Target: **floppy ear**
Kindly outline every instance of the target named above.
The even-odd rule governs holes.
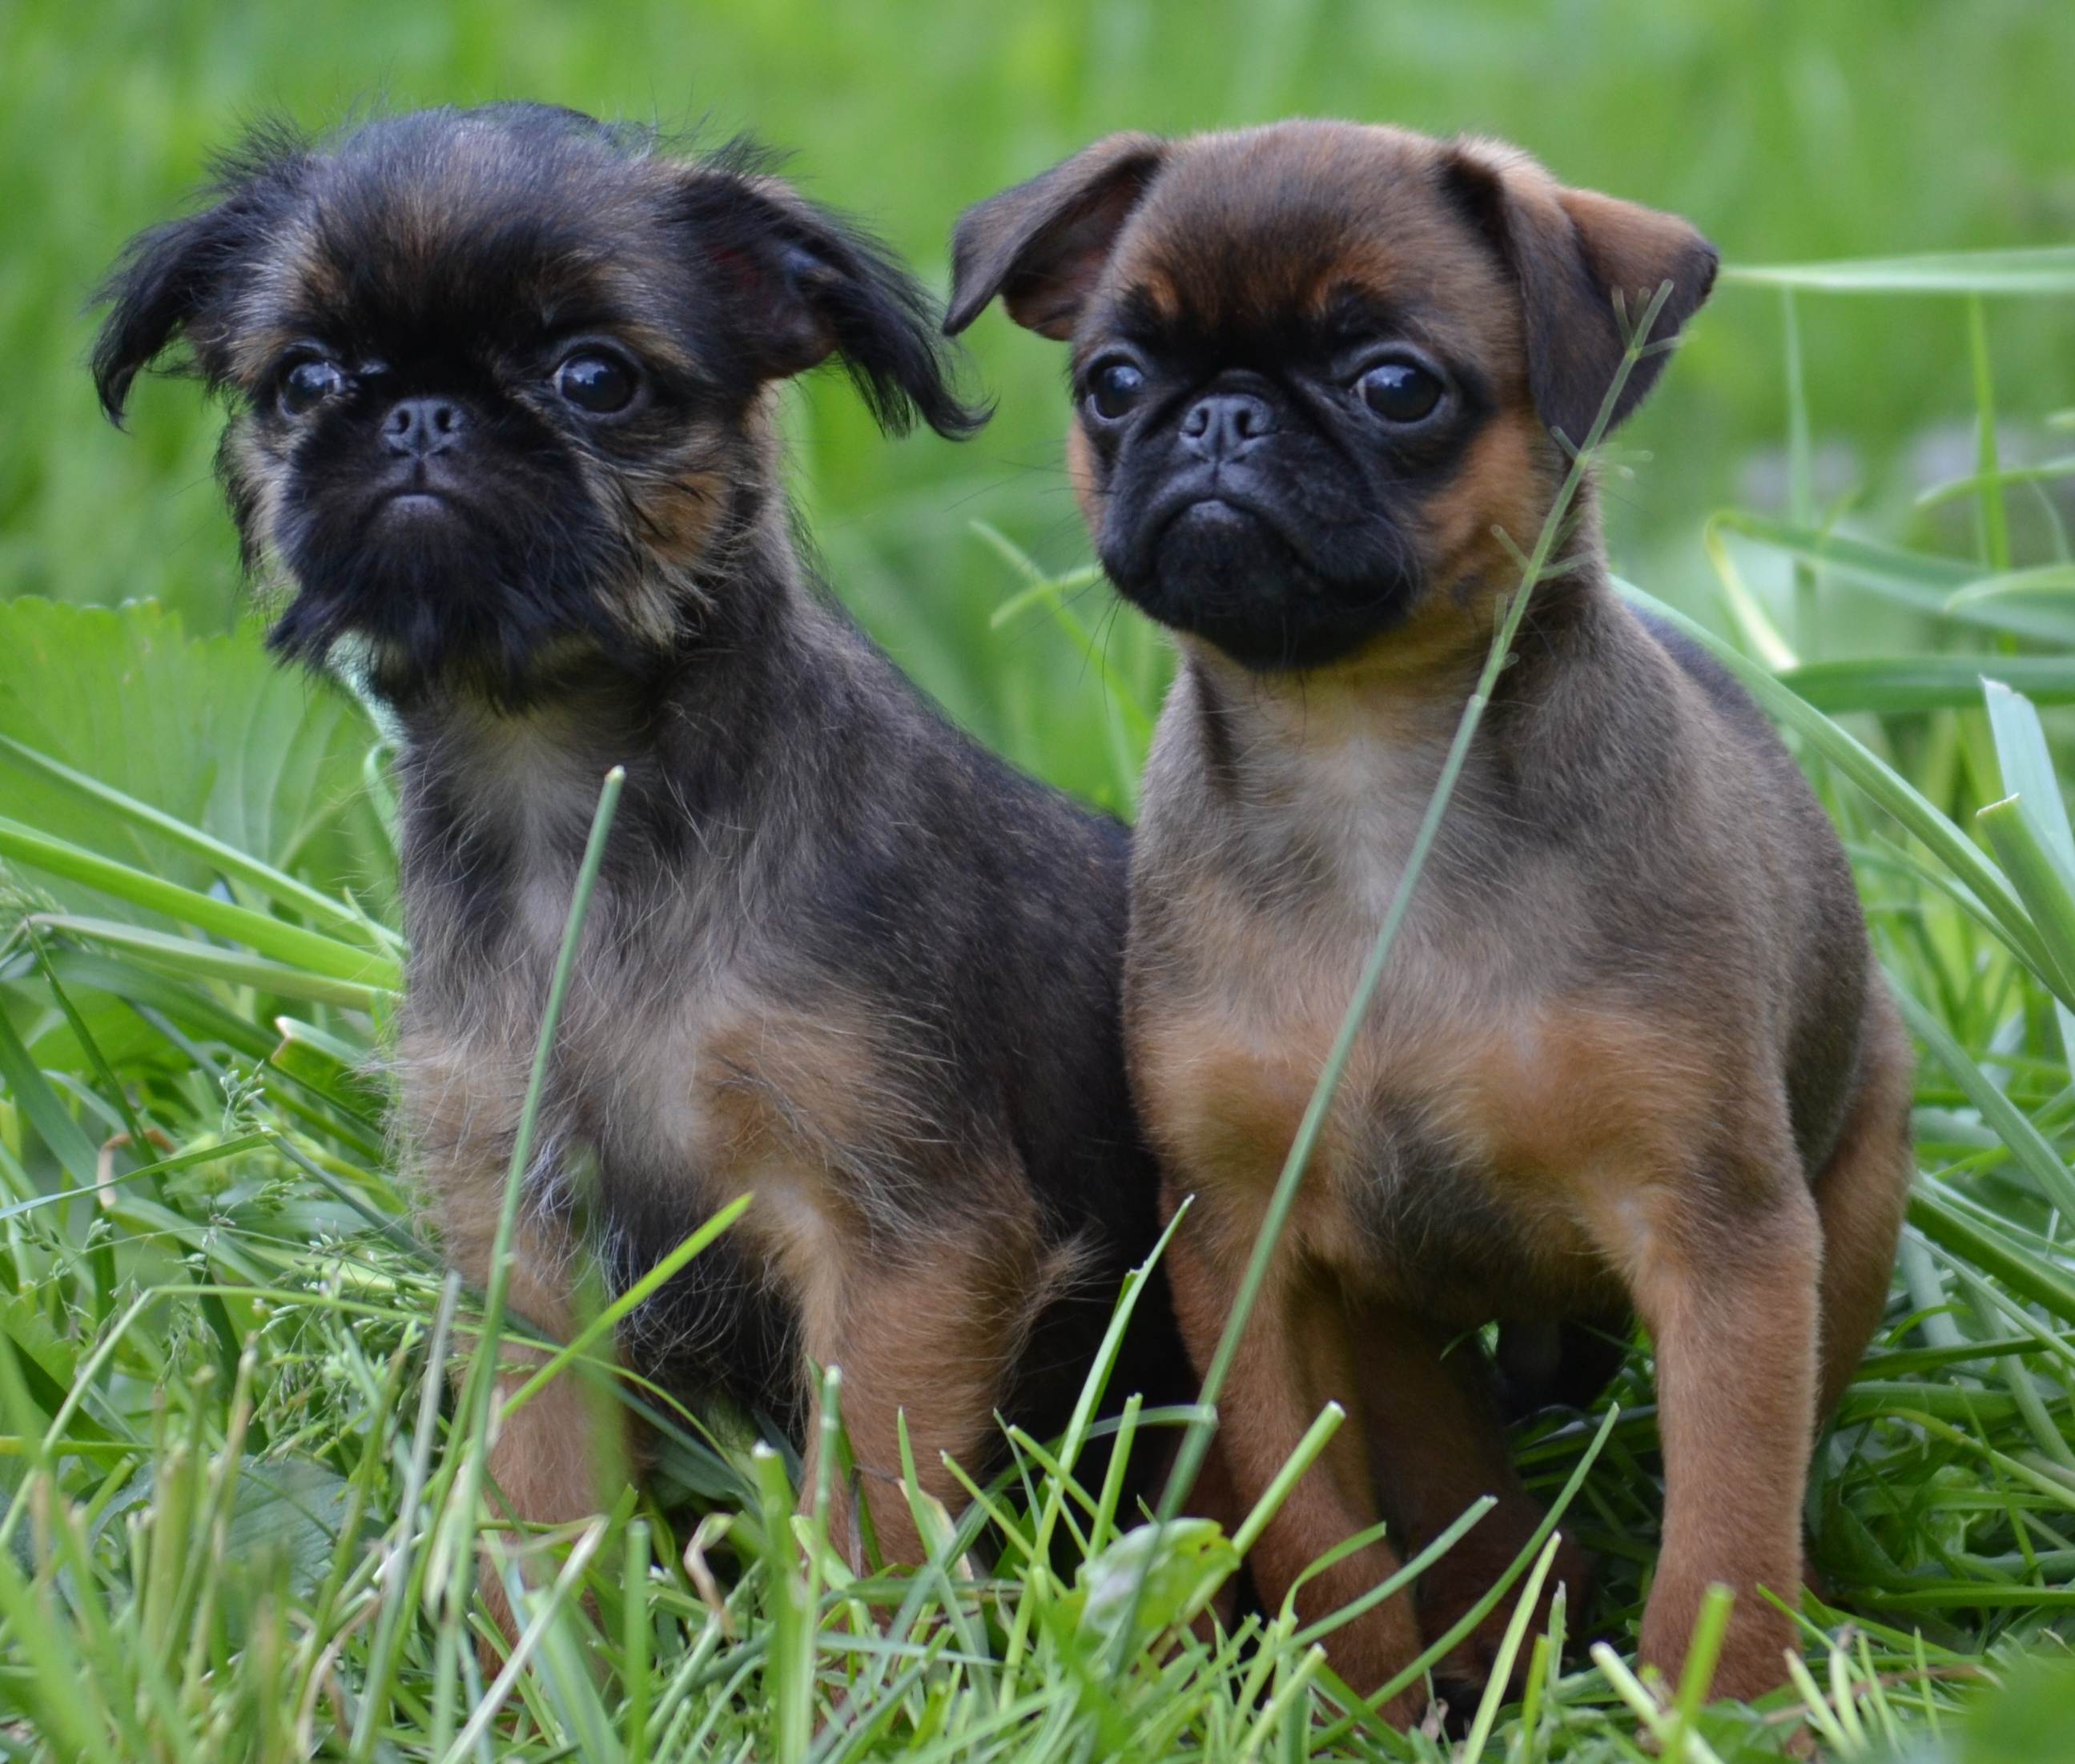
[[[1169,145],[1150,135],[1124,133],[1108,136],[1050,170],[968,209],[957,224],[953,238],[954,287],[945,329],[953,335],[966,328],[998,293],[1015,322],[1056,340],[1069,337],[1083,304],[1107,261],[1118,233],[1164,164]]]
[[[1496,245],[1521,285],[1530,391],[1543,421],[1574,443],[1582,442],[1595,420],[1628,344],[1616,302],[1631,327],[1666,282],[1672,286],[1650,331],[1650,343],[1668,346],[1708,296],[1719,263],[1716,249],[1687,221],[1597,193],[1563,188],[1528,155],[1493,143],[1460,140],[1451,144],[1443,171],[1452,193]],[[1659,347],[1636,362],[1609,416],[1609,432],[1645,397],[1662,371],[1669,347]]]
[[[205,323],[205,313],[224,294],[235,271],[247,260],[293,191],[309,155],[304,143],[284,129],[264,126],[254,130],[238,149],[214,163],[211,190],[220,200],[201,212],[146,230],[131,240],[93,296],[93,304],[112,306],[92,350],[91,368],[103,411],[119,427],[134,379],[183,336],[192,346],[199,369],[213,383],[220,377],[222,338]]]
[[[955,392],[931,297],[887,249],[852,222],[810,202],[777,178],[708,164],[687,180],[683,211],[707,260],[719,269],[742,334],[750,341],[758,381],[790,377],[837,355],[881,429],[905,433],[917,415],[938,433],[957,439],[982,427],[990,412],[963,403]],[[730,149],[754,163],[752,149]]]

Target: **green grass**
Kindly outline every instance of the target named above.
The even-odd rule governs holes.
[[[27,1758],[680,1759],[1609,1758],[1771,1756],[1804,1725],[1830,1756],[2058,1760],[2075,1725],[2075,851],[2062,790],[2075,698],[2075,581],[2062,521],[2075,442],[2075,263],[2007,252],[2075,238],[2064,148],[2075,36],[2044,6],[1743,8],[1261,6],[450,7],[198,14],[22,1],[0,20],[0,208],[35,247],[0,270],[0,354],[16,393],[0,438],[0,1754]],[[690,1416],[597,1363],[602,1326],[570,1367],[644,1409],[663,1439],[651,1486],[592,1525],[524,1540],[498,1533],[479,1487],[487,1392],[449,1377],[503,1333],[496,1295],[462,1292],[412,1236],[371,1077],[400,954],[383,748],[358,705],[271,669],[236,607],[231,544],[206,471],[217,420],[184,386],[145,391],[130,439],[96,426],[77,299],[124,233],[164,211],[241,110],[271,100],[318,115],[378,89],[402,101],[527,91],[636,114],[710,106],[803,148],[801,170],[934,270],[955,209],[1110,126],[1192,126],[1308,109],[1511,134],[1577,178],[1698,213],[1737,265],[1655,402],[1600,472],[1622,572],[1693,618],[1787,731],[1848,839],[1878,947],[1919,1037],[1918,1185],[1887,1323],[1816,1457],[1808,1511],[1825,1602],[1808,1605],[1808,1676],[1762,1708],[1659,1707],[1628,1671],[1662,1497],[1646,1343],[1592,1414],[1521,1430],[1522,1470],[1602,1565],[1589,1605],[1511,1641],[1532,1668],[1524,1702],[1460,1712],[1467,1739],[1382,1733],[1286,1613],[1212,1645],[1179,1627],[1248,1540],[1183,1522],[1159,1530],[1071,1472],[1085,1439],[1016,1442],[1016,1468],[958,1513],[923,1507],[930,1567],[860,1587],[794,1504],[797,1463],[731,1416]],[[1087,570],[1056,464],[1062,407],[1052,348],[989,320],[975,347],[1003,414],[971,447],[880,442],[839,383],[812,387],[793,412],[801,492],[845,597],[954,714],[1025,764],[1096,800],[1129,807],[1166,655]],[[483,1529],[551,1569],[495,1692],[477,1676],[471,1541]],[[1936,483],[1910,469],[1911,438],[1944,421],[1970,435]],[[1847,511],[1824,475],[1836,442],[1855,447],[1860,497]],[[1089,1566],[1059,1578],[1047,1543],[1082,1540]],[[1206,1417],[1130,1415],[1137,1439]]]

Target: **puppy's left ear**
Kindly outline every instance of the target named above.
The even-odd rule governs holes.
[[[1542,421],[1575,444],[1584,441],[1628,347],[1623,323],[1634,326],[1663,284],[1671,287],[1647,339],[1655,348],[1634,364],[1609,416],[1608,432],[1625,420],[1658,379],[1673,343],[1712,289],[1719,261],[1716,249],[1689,223],[1678,217],[1590,191],[1564,188],[1527,155],[1495,143],[1467,139],[1450,143],[1441,168],[1448,191],[1501,252],[1520,284],[1530,385]]]
[[[759,381],[789,377],[808,371],[833,355],[839,358],[880,428],[890,433],[905,433],[917,415],[937,433],[955,440],[978,430],[991,412],[956,395],[931,296],[885,247],[851,222],[806,200],[783,181],[757,172],[710,166],[696,169],[685,186],[682,212],[709,263],[719,270],[741,334],[749,340]]]

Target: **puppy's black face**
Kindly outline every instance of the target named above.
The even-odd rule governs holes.
[[[944,382],[919,292],[873,246],[760,172],[746,152],[693,163],[663,157],[650,139],[543,106],[422,113],[368,124],[325,150],[263,138],[222,170],[217,207],[141,238],[109,290],[116,303],[96,360],[106,403],[118,415],[131,378],[178,333],[204,375],[236,400],[222,465],[250,563],[293,589],[271,636],[278,650],[317,662],[345,646],[361,656],[376,689],[399,701],[454,689],[521,698],[567,655],[637,660],[692,639],[727,587],[728,546],[773,486],[764,387],[839,351],[882,418],[898,427],[913,408],[947,433],[971,424]]]
[[[1155,619],[1259,671],[1315,669],[1364,650],[1426,614],[1477,611],[1480,595],[1518,580],[1508,544],[1530,548],[1567,461],[1551,429],[1583,439],[1624,352],[1614,303],[1675,283],[1658,335],[1669,337],[1706,293],[1714,254],[1683,221],[1558,185],[1530,160],[1503,149],[1343,123],[1294,122],[1174,142],[1119,135],[967,213],[957,233],[951,328],[962,328],[997,292],[1019,322],[1072,344],[1070,460],[1100,557],[1117,588]],[[1632,407],[1658,369],[1654,359],[1633,375],[1613,417]]]
[[[1307,668],[1337,659],[1405,619],[1427,578],[1423,511],[1461,471],[1466,455],[1494,408],[1491,379],[1473,357],[1378,290],[1346,277],[1286,309],[1251,313],[1239,302],[1162,301],[1176,280],[1149,263],[1102,304],[1077,342],[1074,379],[1082,458],[1098,515],[1094,536],[1102,563],[1118,588],[1157,621],[1202,637],[1249,667]]]

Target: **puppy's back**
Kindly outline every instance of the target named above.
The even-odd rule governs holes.
[[[1785,1033],[1785,1074],[1797,1148],[1811,1178],[1820,1170],[1833,1146],[1858,1075],[1871,958],[1856,884],[1834,827],[1776,729],[1746,691],[1719,662],[1690,638],[1663,620],[1636,613],[1642,632],[1704,695],[1724,763],[1743,768],[1754,789],[1738,793],[1763,820],[1764,842],[1775,868],[1770,908],[1791,982],[1783,992],[1792,1017]]]

